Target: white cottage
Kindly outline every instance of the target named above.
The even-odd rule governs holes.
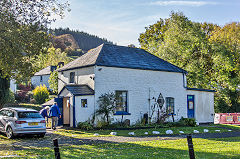
[[[46,85],[47,88],[49,88],[49,84],[48,82],[51,72],[52,72],[57,69],[57,66],[49,66],[43,69],[38,72],[37,71],[31,79],[31,83],[34,87],[42,85]]]
[[[63,105],[62,109],[63,113],[63,124],[69,125],[75,127],[78,122],[83,122],[88,120],[98,108],[97,100],[103,93],[114,92],[122,97],[122,106],[110,117],[113,122],[121,120],[121,114],[124,114],[124,119],[129,119],[132,125],[143,117],[143,114],[151,114],[151,107],[157,97],[161,94],[165,100],[164,107],[171,109],[175,116],[175,120],[178,120],[183,117],[195,118],[199,124],[200,123],[213,122],[214,106],[214,91],[202,89],[188,88],[186,83],[186,71],[159,58],[141,49],[107,44],[102,44],[96,48],[92,49],[82,56],[71,62],[59,69],[59,92],[58,97],[62,99]]]

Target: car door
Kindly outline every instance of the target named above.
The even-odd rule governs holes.
[[[5,125],[6,124],[5,120],[6,114],[6,110],[1,110],[0,113],[0,131],[4,131]]]

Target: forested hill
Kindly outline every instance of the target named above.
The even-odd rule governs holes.
[[[71,34],[73,36],[77,43],[80,49],[86,52],[87,51],[98,46],[103,43],[113,44],[113,42],[106,40],[108,39],[97,37],[99,36],[89,34],[85,32],[76,30],[72,30],[68,28],[60,28],[56,29],[53,29],[49,31],[56,36],[62,35],[65,34]]]

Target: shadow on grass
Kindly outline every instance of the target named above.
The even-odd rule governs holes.
[[[172,141],[166,141],[158,140],[152,141],[124,143],[109,141],[98,139],[89,139],[69,137],[57,134],[49,134],[42,138],[37,138],[33,136],[29,136],[19,137],[12,140],[11,146],[14,148],[10,150],[9,154],[16,155],[20,157],[29,158],[54,158],[53,144],[52,141],[53,139],[58,138],[59,141],[61,157],[64,158],[166,158],[170,159],[181,158],[189,158],[188,154],[187,141],[184,139]],[[194,142],[196,158],[231,158],[235,159],[239,158],[238,153],[230,149],[228,150],[221,154],[221,150],[217,151],[207,152],[206,148],[202,148],[202,144],[204,144],[203,138],[200,143]],[[0,136],[0,140],[10,140],[3,137]],[[226,144],[228,141],[232,142],[232,140],[226,140]]]

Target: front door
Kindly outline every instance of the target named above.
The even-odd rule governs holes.
[[[57,104],[60,110],[61,114],[63,114],[63,98],[55,98],[54,101],[58,103]],[[58,121],[58,126],[64,125],[63,124],[63,115]]]
[[[194,118],[194,104],[195,106],[194,101],[194,95],[187,95],[187,110],[188,118]]]
[[[64,97],[63,100],[63,118],[64,116],[63,120],[63,124],[66,125],[70,125],[70,98],[66,97]]]

